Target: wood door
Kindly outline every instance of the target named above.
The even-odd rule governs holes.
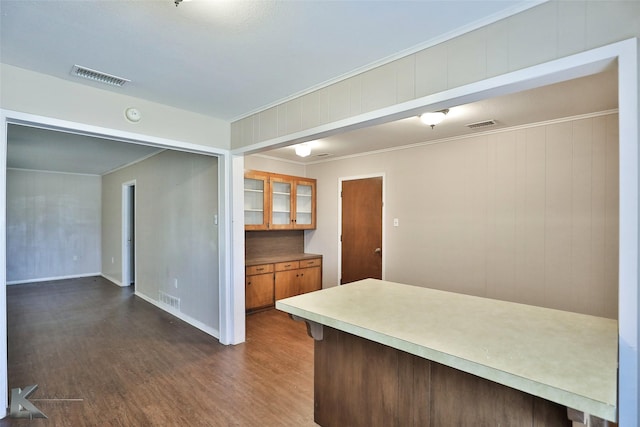
[[[305,293],[320,290],[322,286],[321,281],[321,267],[313,267],[307,268],[299,269],[299,289],[298,289],[300,293]]]
[[[316,229],[316,180],[297,180],[294,184],[294,190],[295,196],[294,200],[295,208],[295,216],[293,226],[294,229]]]
[[[382,177],[369,178],[343,181],[341,190],[342,204],[342,232],[341,237],[342,259],[341,285],[366,278],[382,279],[382,186],[383,182]]]
[[[293,229],[293,217],[294,213],[292,209],[293,203],[293,181],[283,176],[275,175],[271,175],[269,182],[270,194],[270,205],[271,211],[269,229],[275,230],[279,229],[282,230]]]
[[[248,171],[244,177],[244,214],[245,230],[267,230],[269,226],[270,217],[269,179],[267,174],[255,171]]]
[[[269,306],[274,304],[274,277],[273,273],[269,273],[265,274],[262,274],[250,276],[246,276],[246,288],[245,286],[246,310],[248,310]]]
[[[297,295],[300,293],[299,290],[298,270],[296,268],[295,270],[283,271],[279,271],[275,273],[275,301]]]

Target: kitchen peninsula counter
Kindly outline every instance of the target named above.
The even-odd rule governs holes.
[[[417,400],[422,395],[427,403],[417,402],[411,411],[423,411],[422,417],[431,417],[431,425],[437,425],[438,395],[448,396],[453,379],[443,379],[445,385],[419,384],[418,372],[425,372],[431,382],[465,373],[471,378],[454,381],[474,384],[466,391],[456,391],[452,396],[461,397],[487,386],[475,383],[477,377],[501,387],[496,393],[520,393],[527,396],[508,397],[504,407],[492,412],[509,411],[519,405],[514,402],[533,396],[534,404],[522,403],[523,412],[540,401],[551,402],[565,412],[585,414],[605,420],[615,421],[617,416],[617,321],[609,319],[371,279],[277,301],[276,308],[307,321],[315,335],[316,422],[322,425],[336,425],[345,421],[354,425],[365,424],[370,421],[363,418],[361,423],[343,418],[349,416],[360,417],[363,408],[350,412],[340,401],[355,398],[349,395],[334,399],[329,396],[351,386],[347,381],[342,385],[335,385],[342,380],[322,378],[328,375],[337,375],[326,358],[336,361],[346,355],[336,353],[340,343],[349,337],[366,340],[363,349],[377,342],[374,352],[397,351],[402,354],[388,357],[392,371],[389,376],[391,382],[397,376],[398,360],[417,357],[419,363],[435,362],[433,366],[417,368],[416,361],[411,362],[412,388],[404,393]],[[399,412],[406,412],[406,397],[399,396],[397,409],[382,408],[391,419],[398,420]],[[334,344],[322,342],[337,333],[344,338],[332,338]],[[385,369],[378,367],[365,375],[377,375]],[[359,403],[372,412],[377,404]],[[382,402],[393,401],[388,394],[381,398]],[[349,376],[354,362],[342,373]],[[459,408],[466,408],[470,402],[459,402]],[[468,415],[448,414],[446,419]],[[398,387],[405,388],[401,374]],[[481,405],[482,397],[479,393],[477,405]],[[503,400],[492,398],[489,404]],[[451,405],[447,399],[441,406]],[[452,373],[439,375],[447,369]],[[364,391],[353,392],[356,397]]]

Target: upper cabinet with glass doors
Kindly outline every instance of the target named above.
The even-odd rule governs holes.
[[[312,179],[257,171],[250,171],[245,174],[245,230],[272,230],[315,229],[316,225],[316,180]]]
[[[244,216],[245,230],[267,230],[269,223],[269,216],[270,210],[269,203],[270,199],[269,190],[269,174],[253,171],[245,173],[244,182]]]

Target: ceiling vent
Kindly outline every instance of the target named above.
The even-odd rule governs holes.
[[[125,83],[130,82],[130,80],[119,77],[94,70],[85,67],[74,65],[71,74],[79,77],[91,80],[109,85],[114,86],[122,87]]]
[[[496,121],[492,119],[488,120],[473,123],[467,124],[465,126],[471,129],[483,128],[485,127],[492,126],[496,125]]]
[[[319,153],[321,154],[316,154],[315,157],[326,157],[332,155],[329,153]]]

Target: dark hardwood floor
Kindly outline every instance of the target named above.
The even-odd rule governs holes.
[[[5,419],[0,421],[1,426],[313,426],[313,340],[306,335],[305,324],[291,320],[283,313],[271,310],[251,315],[247,319],[247,342],[236,346],[222,346],[217,340],[133,295],[131,289],[118,287],[101,278],[86,278],[52,282],[7,287],[9,370],[9,389],[38,383],[39,389],[29,398],[49,419]]]

